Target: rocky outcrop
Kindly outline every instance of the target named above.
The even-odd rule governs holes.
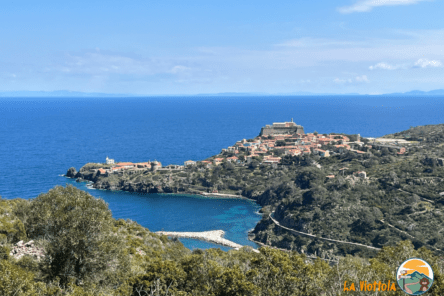
[[[69,168],[66,174],[66,177],[70,178],[74,178],[77,174],[77,172],[75,168],[74,167],[70,167],[72,168]]]
[[[34,247],[34,241],[32,240],[26,243],[22,242],[24,241],[19,241],[12,249],[10,252],[10,256],[14,257],[15,259],[19,259],[25,255],[29,255],[39,260],[45,257],[43,248]]]

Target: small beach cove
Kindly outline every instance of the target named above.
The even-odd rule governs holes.
[[[96,197],[104,199],[108,203],[114,218],[119,219],[129,219],[134,221],[154,232],[164,231],[169,232],[203,232],[219,230],[224,231],[223,238],[236,244],[243,246],[260,247],[248,239],[248,232],[254,228],[262,217],[258,212],[261,207],[255,202],[244,197],[232,195],[228,196],[221,194],[196,195],[186,194],[143,194],[120,191],[98,190],[93,188],[86,182],[79,183],[72,179],[65,178],[66,182],[86,191]],[[219,248],[225,251],[233,248],[226,245],[218,244],[214,241],[203,240],[187,237],[180,237],[179,239],[188,249],[196,249]]]

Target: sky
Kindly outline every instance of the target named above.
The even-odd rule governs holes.
[[[0,13],[0,92],[15,91],[55,91],[59,90],[146,95],[191,94],[232,92],[247,92],[276,94],[301,92],[378,94],[416,90],[426,91],[444,88],[444,0],[358,0],[314,1],[218,0],[159,1],[147,0],[118,1],[114,0],[38,1],[3,1]]]

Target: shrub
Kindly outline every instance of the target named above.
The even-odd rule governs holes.
[[[20,296],[35,295],[35,291],[33,283],[34,279],[34,274],[23,269],[5,260],[0,260],[0,295],[5,296],[22,295]]]
[[[32,201],[26,226],[31,238],[43,238],[49,242],[46,251],[44,270],[49,280],[53,280],[57,277],[60,278],[60,284],[64,286],[73,279],[79,281],[94,280],[98,281],[108,268],[107,263],[116,258],[121,258],[123,242],[118,237],[111,234],[113,219],[107,205],[103,200],[95,198],[89,194],[72,186],[63,187],[57,186],[46,194],[42,194]]]

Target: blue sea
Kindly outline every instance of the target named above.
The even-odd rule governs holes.
[[[77,183],[62,176],[73,165],[77,170],[87,162],[104,162],[107,156],[116,160],[138,162],[158,160],[164,164],[182,164],[187,160],[202,160],[220,152],[221,148],[225,148],[244,138],[252,138],[258,135],[263,125],[292,120],[304,127],[306,132],[317,132],[321,133],[340,132],[370,137],[377,137],[407,129],[412,126],[444,123],[444,98],[434,97],[335,96],[321,97],[305,97],[160,97],[138,98],[0,98],[0,195],[4,198],[33,198],[57,185],[72,184],[107,202],[115,218],[131,219],[153,231],[201,231],[221,229],[226,231],[226,238],[243,245],[258,246],[247,239],[247,232],[254,227],[261,217],[257,212],[260,208],[255,202],[247,200],[221,199],[182,195],[144,195],[88,189],[84,183]],[[189,248],[227,248],[196,240],[180,239]]]

